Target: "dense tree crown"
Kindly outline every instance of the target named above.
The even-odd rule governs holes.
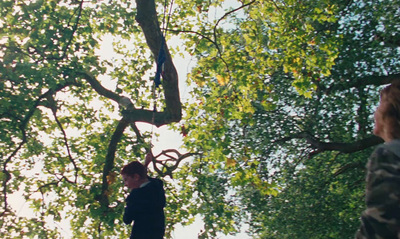
[[[157,127],[167,125],[182,133],[184,154],[175,149],[167,149],[154,157],[150,169],[152,176],[165,178],[167,198],[167,239],[177,224],[189,225],[199,215],[205,224],[198,238],[215,238],[218,234],[236,234],[244,223],[248,225],[248,233],[255,238],[352,238],[359,224],[359,215],[363,208],[365,163],[374,146],[383,141],[371,134],[374,108],[378,101],[380,87],[399,77],[400,67],[400,0],[338,0],[296,1],[216,0],[202,1],[108,0],[102,1],[84,0],[3,0],[0,4],[0,159],[1,171],[0,238],[61,238],[63,231],[54,222],[70,221],[73,238],[126,238],[130,228],[121,223],[124,200],[123,186],[119,177],[119,169],[130,160],[142,160],[145,153],[151,149],[150,134],[139,129],[136,123],[144,122]],[[196,63],[188,76],[179,76],[191,91],[191,99],[180,100],[178,76],[172,56],[189,53]],[[21,193],[36,213],[33,217],[22,217],[10,205],[10,199],[15,192]],[[155,63],[162,45],[165,53],[161,87],[154,89]],[[99,50],[105,38],[113,40],[113,57],[105,57]],[[180,44],[171,47],[171,40],[180,38]]]

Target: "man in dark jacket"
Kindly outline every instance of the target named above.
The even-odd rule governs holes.
[[[123,217],[123,222],[130,225],[134,221],[131,234],[130,239],[162,239],[165,231],[165,218],[163,209],[166,203],[165,194],[163,187],[163,182],[159,179],[151,178],[147,176],[147,168],[139,162],[133,161],[122,168],[121,173],[125,186],[132,190],[126,199],[126,205]]]

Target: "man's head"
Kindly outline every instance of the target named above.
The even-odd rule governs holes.
[[[137,188],[139,188],[141,184],[147,181],[147,169],[141,163],[137,161],[133,161],[122,168],[121,173],[124,183],[124,185],[130,189],[131,190]]]
[[[375,120],[374,134],[382,138],[386,141],[389,141],[395,139],[400,139],[400,81],[395,81],[390,85],[384,88],[381,92],[381,96],[380,103],[376,111],[374,116]]]

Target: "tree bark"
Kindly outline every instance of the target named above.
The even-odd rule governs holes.
[[[155,119],[160,126],[164,122],[168,123],[180,121],[182,116],[182,109],[180,99],[178,84],[178,75],[166,43],[164,43],[164,48],[166,55],[166,60],[164,64],[163,80],[162,84],[164,92],[166,107],[164,114],[158,114]],[[137,6],[137,14],[136,19],[143,31],[147,44],[152,52],[155,60],[157,59],[162,43],[163,34],[159,25],[154,0],[136,0]]]

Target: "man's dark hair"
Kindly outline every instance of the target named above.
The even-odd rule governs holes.
[[[145,166],[144,168],[144,165],[137,161],[134,161],[124,166],[121,171],[121,174],[124,174],[130,176],[134,176],[132,175],[137,174],[142,178],[146,178],[147,176],[147,170]]]

